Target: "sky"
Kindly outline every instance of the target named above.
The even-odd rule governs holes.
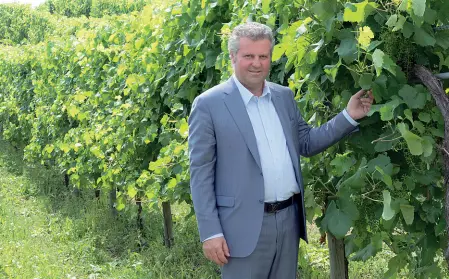
[[[25,3],[30,4],[34,7],[35,7],[44,2],[46,1],[44,0],[0,0],[0,4],[7,3],[15,3],[13,2],[20,3]]]

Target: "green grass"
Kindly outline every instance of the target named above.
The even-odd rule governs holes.
[[[182,205],[175,208],[175,247],[169,250],[163,246],[162,215],[148,213],[144,214],[144,237],[140,234],[136,224],[136,208],[120,213],[116,219],[111,215],[106,197],[95,200],[93,191],[83,191],[79,198],[63,185],[62,175],[39,167],[26,167],[21,160],[21,155],[16,152],[6,142],[0,141],[0,278],[71,278],[205,278],[217,278],[219,269],[204,259],[193,219],[183,222],[187,207]]]
[[[114,218],[110,211],[106,194],[102,195],[99,200],[95,199],[93,190],[83,190],[80,196],[76,196],[63,183],[62,174],[40,167],[26,166],[22,161],[22,155],[5,142],[0,140],[0,278],[40,279],[55,278],[79,279],[122,278],[159,278],[163,279],[176,278],[208,279],[219,278],[219,268],[205,259],[202,253],[194,217],[186,219],[190,208],[186,205],[173,205],[175,247],[168,249],[163,246],[162,213],[144,210],[144,229],[141,233],[137,228],[137,211],[135,206],[129,207]],[[310,244],[301,243],[299,274],[306,279],[314,279],[329,278],[329,264],[327,247],[318,243],[320,235],[316,226],[309,226]],[[388,261],[393,255],[386,249],[367,262],[350,262],[349,278],[381,278],[388,265]]]

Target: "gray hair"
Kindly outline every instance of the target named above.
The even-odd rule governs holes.
[[[239,48],[239,44],[240,38],[248,38],[254,41],[268,39],[271,43],[271,50],[272,52],[275,43],[273,34],[271,28],[263,24],[254,22],[249,22],[245,23],[239,25],[234,28],[229,38],[228,43],[228,49],[229,53],[234,55],[238,52]]]

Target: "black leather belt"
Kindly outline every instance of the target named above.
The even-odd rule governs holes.
[[[297,200],[300,195],[301,194],[296,194],[287,199],[287,200],[270,203],[264,203],[264,211],[268,213],[275,213],[290,206],[291,205]]]

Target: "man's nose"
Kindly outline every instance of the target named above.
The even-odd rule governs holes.
[[[255,67],[259,67],[261,65],[261,61],[260,58],[256,57],[255,57],[252,62],[253,66]]]

